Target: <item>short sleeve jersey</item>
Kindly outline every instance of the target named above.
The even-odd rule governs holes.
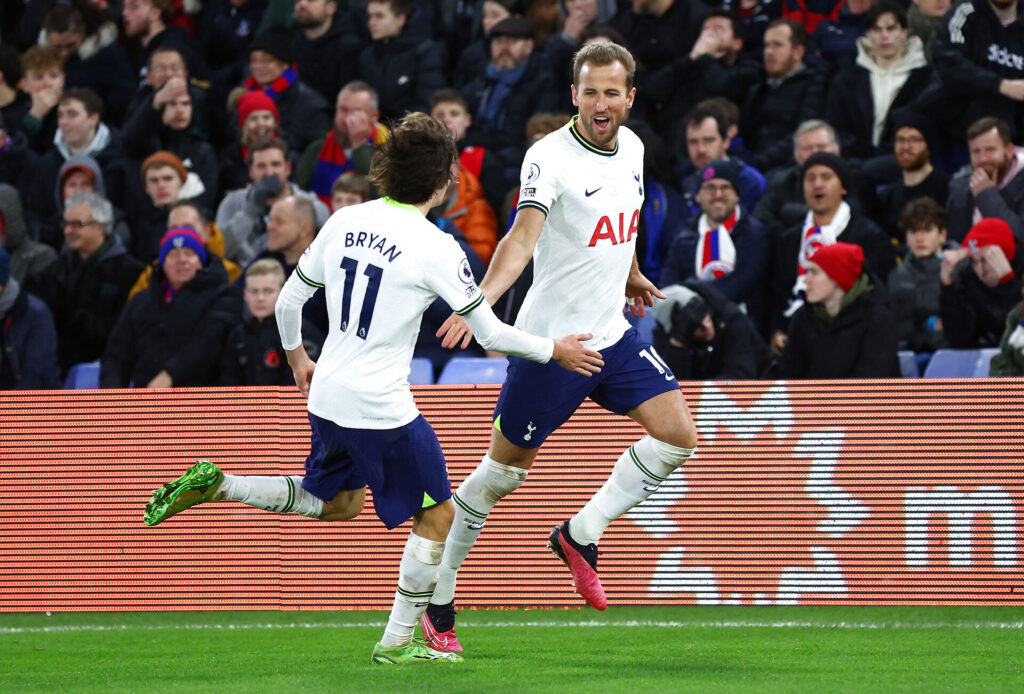
[[[439,296],[460,315],[468,312],[484,301],[464,253],[456,241],[424,218],[416,208],[384,198],[339,210],[330,218],[298,263],[295,271],[304,282],[315,287],[325,286],[330,330],[315,370],[308,400],[308,411],[345,427],[369,429],[390,429],[405,425],[418,416],[407,379],[423,312]]]
[[[620,126],[614,149],[603,149],[587,141],[577,130],[575,116],[567,125],[541,139],[527,151],[521,172],[520,198],[517,209],[531,208],[543,211],[547,216],[534,252],[534,278],[515,324],[518,328],[537,335],[555,338],[574,333],[593,333],[594,339],[587,344],[597,350],[617,342],[629,326],[623,315],[625,285],[631,266],[644,196],[643,177],[643,144],[631,130]]]

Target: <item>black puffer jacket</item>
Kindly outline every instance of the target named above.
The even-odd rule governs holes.
[[[220,362],[219,381],[221,385],[241,386],[270,385],[290,386],[296,383],[282,346],[276,321],[273,315],[260,321],[244,308],[244,320],[233,328],[226,339]],[[304,321],[302,327],[303,344],[309,357],[314,361],[318,359],[324,336],[310,321]]]
[[[118,237],[110,235],[93,254],[84,259],[67,247],[45,273],[43,282],[26,285],[28,289],[47,302],[53,314],[58,334],[58,358],[63,373],[74,364],[99,359],[103,353],[108,337],[125,305],[129,292],[144,267],[143,263],[128,255],[125,246]]]
[[[184,285],[170,304],[165,303],[161,281],[165,278],[161,269],[156,271],[147,290],[136,295],[128,304],[110,335],[101,363],[100,387],[127,387],[131,380],[136,387],[144,387],[162,370],[168,371],[175,387],[216,385],[218,363],[228,331],[241,319],[241,299],[236,289],[228,284],[227,275],[219,258],[211,255],[206,266],[200,270],[192,280]]]
[[[961,349],[998,347],[1005,327],[1006,314],[1021,302],[1022,282],[1017,275],[993,288],[985,286],[974,271],[969,260],[965,259],[955,270],[953,286],[942,286],[940,293],[940,310],[944,330],[951,348]]]
[[[762,172],[791,163],[793,154],[792,134],[798,123],[823,116],[826,88],[825,74],[811,67],[806,67],[773,88],[768,85],[767,80],[763,80],[750,91],[742,112],[741,127],[745,146],[755,154],[756,168]]]
[[[434,92],[446,86],[442,53],[438,45],[431,41],[416,40],[404,34],[386,41],[376,41],[362,49],[358,59],[359,73],[377,90],[382,119],[390,121],[401,117],[407,111],[430,111],[430,98]]]
[[[897,355],[897,337],[884,284],[874,275],[864,273],[845,297],[839,313],[831,320],[826,319],[821,305],[804,304],[794,315],[789,325],[787,344],[770,375],[777,378],[796,379],[869,378],[898,377],[900,373]]]

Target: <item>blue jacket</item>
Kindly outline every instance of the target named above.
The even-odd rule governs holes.
[[[60,386],[57,358],[57,336],[52,316],[44,301],[22,290],[12,278],[4,288],[4,293],[12,292],[17,294],[13,304],[0,318],[0,389],[41,389],[56,388]]]

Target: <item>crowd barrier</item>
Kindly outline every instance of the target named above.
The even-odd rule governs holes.
[[[1024,379],[966,379],[682,384],[702,437],[698,453],[645,503],[611,525],[601,542],[600,573],[611,604],[1024,604]],[[303,401],[293,388],[250,388],[2,393],[0,402],[0,611],[83,611],[388,608],[408,526],[387,533],[369,508],[350,523],[330,523],[254,510],[237,503],[206,504],[150,529],[141,520],[150,492],[200,458],[212,459],[230,473],[299,474],[310,436]],[[549,529],[575,512],[597,490],[621,452],[643,433],[637,425],[588,403],[546,443],[525,485],[495,509],[459,577],[457,598],[461,607],[582,606],[563,567],[545,547]],[[497,386],[426,386],[413,389],[420,407],[439,435],[455,486],[473,469],[486,449]]]

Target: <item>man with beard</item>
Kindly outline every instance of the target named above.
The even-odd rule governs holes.
[[[945,205],[948,196],[949,176],[932,166],[929,142],[933,134],[927,117],[910,111],[900,111],[893,116],[894,152],[902,173],[900,180],[882,187],[878,193],[881,220],[885,231],[895,238],[899,237],[899,220],[909,202],[924,197],[930,198],[940,205]]]
[[[356,63],[362,44],[354,32],[346,31],[338,13],[338,2],[334,0],[296,0],[294,8],[294,23],[298,28],[293,37],[293,52],[298,71],[304,81],[328,100],[335,98],[340,87],[356,77]]]
[[[984,116],[993,116],[1012,124],[1019,133],[1024,122],[1024,24],[1021,20],[1018,0],[966,0],[959,4],[940,21],[934,49],[934,63],[942,85],[942,92],[946,98],[941,106],[944,120],[950,127],[950,134],[957,137],[967,125]]]
[[[967,137],[971,167],[970,171],[955,176],[951,182],[947,207],[947,228],[951,239],[962,242],[971,227],[982,218],[993,217],[1006,220],[1019,244],[1024,238],[1024,176],[1018,176],[1024,165],[1024,153],[1017,151],[1012,141],[1009,124],[999,118],[987,117],[974,122],[967,130]]]

